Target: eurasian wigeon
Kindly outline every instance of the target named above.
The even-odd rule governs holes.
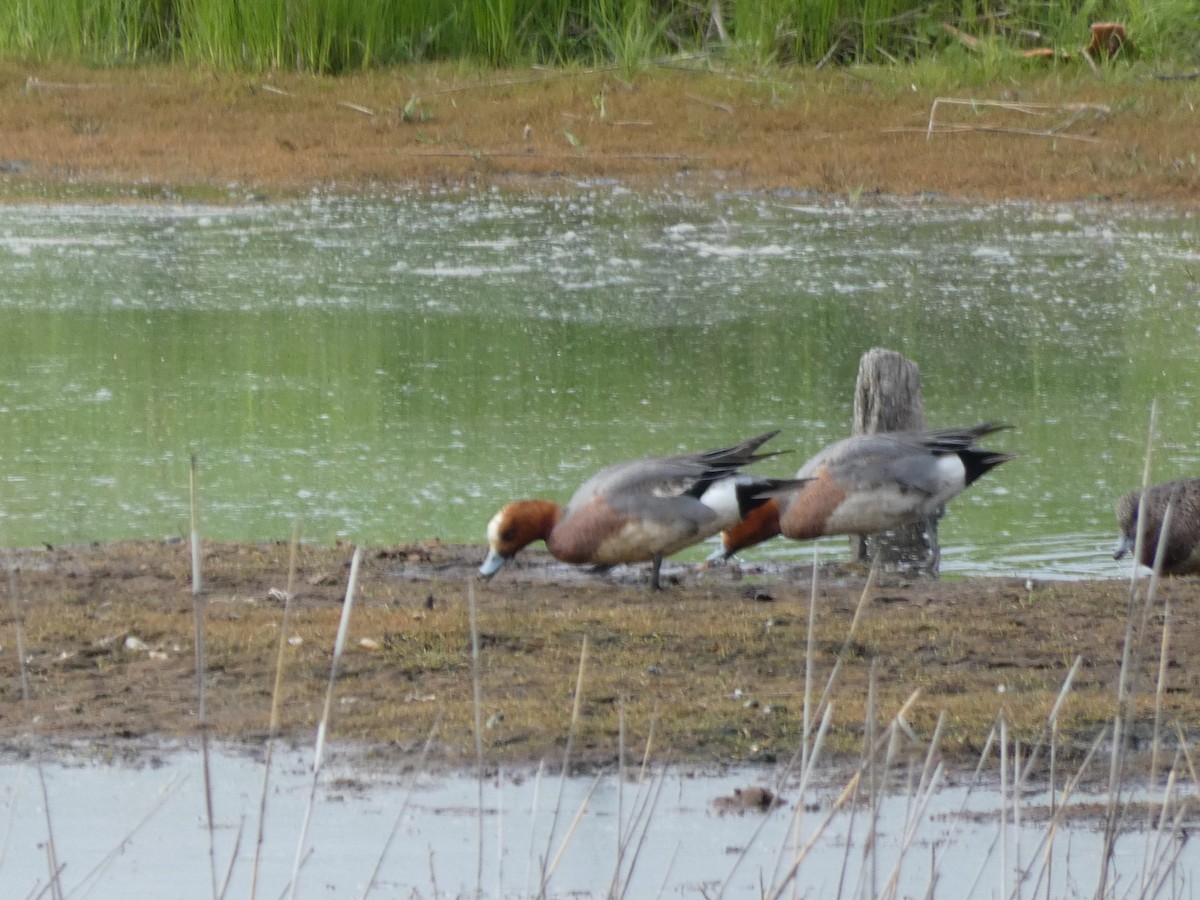
[[[722,535],[722,547],[708,558],[713,561],[726,559],[738,551],[780,534],[801,541],[829,535],[873,535],[940,515],[946,503],[991,469],[1014,456],[974,447],[977,439],[1007,427],[988,422],[972,427],[931,431],[874,433],[850,437],[826,447],[802,466],[795,477],[807,482],[794,492],[764,502]]]
[[[1140,563],[1152,568],[1160,539],[1163,522],[1168,503],[1172,502],[1171,521],[1161,569],[1164,574],[1200,574],[1200,479],[1181,479],[1151,486],[1147,489],[1143,505],[1145,526]],[[1116,510],[1121,537],[1114,554],[1116,560],[1135,549],[1141,491],[1134,489],[1119,499]]]
[[[488,580],[517,552],[535,540],[544,540],[550,553],[564,563],[606,565],[651,561],[650,588],[657,591],[662,559],[734,525],[746,514],[779,493],[795,489],[799,483],[793,479],[759,478],[737,472],[739,468],[776,454],[756,454],[757,449],[779,431],[772,431],[730,447],[694,454],[636,460],[607,467],[591,477],[575,493],[565,508],[549,500],[521,500],[507,504],[490,520],[487,530],[489,551],[478,573]]]

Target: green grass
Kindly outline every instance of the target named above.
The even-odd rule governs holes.
[[[0,58],[69,61],[100,65],[131,64],[149,60],[179,61],[226,70],[292,70],[331,73],[429,60],[475,59],[493,66],[610,64],[630,78],[654,59],[672,53],[758,66],[785,64],[891,64],[961,56],[960,39],[943,28],[946,24],[984,42],[985,52],[1002,53],[1034,45],[1076,50],[1086,43],[1089,24],[1103,19],[1125,23],[1142,56],[1156,66],[1194,67],[1200,59],[1200,19],[1191,0],[1012,0],[1008,3],[892,0],[725,0],[716,6],[668,0],[383,0],[174,0],[13,0],[0,6]]]

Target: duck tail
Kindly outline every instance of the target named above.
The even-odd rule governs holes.
[[[740,514],[743,518],[752,511],[770,500],[791,494],[812,480],[808,478],[781,479],[775,478],[757,478],[743,475],[743,479],[737,486],[737,495]]]
[[[965,483],[969,485],[995,467],[1005,462],[1016,458],[1016,454],[1004,453],[969,447],[956,452],[965,467]]]
[[[714,469],[728,473],[742,467],[789,451],[778,451],[762,453],[757,452],[762,445],[780,433],[777,429],[762,434],[731,446],[705,452],[699,455],[700,461]]]

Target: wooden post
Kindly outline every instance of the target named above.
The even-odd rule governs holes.
[[[896,352],[874,347],[864,353],[860,361],[855,392],[852,433],[856,435],[879,432],[921,430],[925,428],[919,369],[917,365]],[[880,563],[893,568],[936,576],[941,563],[937,532],[937,518],[933,517],[923,522],[867,538],[851,537],[851,551],[853,559],[870,560],[875,553],[881,555]]]

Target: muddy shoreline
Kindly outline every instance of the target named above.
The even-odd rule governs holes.
[[[398,761],[413,761],[433,732],[432,767],[475,764],[475,686],[478,679],[484,757],[488,765],[561,764],[581,683],[570,760],[580,767],[612,765],[621,753],[703,765],[775,763],[789,759],[801,741],[812,574],[808,568],[674,564],[664,568],[665,591],[646,593],[643,567],[619,568],[610,578],[586,575],[533,550],[485,586],[474,577],[484,548],[430,543],[364,550],[346,649],[338,673],[328,735]],[[873,680],[875,728],[883,728],[913,693],[920,692],[905,719],[905,742],[919,753],[943,714],[941,753],[969,761],[982,749],[1002,709],[1014,736],[1028,746],[1037,740],[1072,664],[1082,660],[1059,719],[1059,759],[1078,757],[1112,720],[1129,588],[1125,581],[1028,582],[1017,579],[932,580],[886,575],[866,595],[853,639],[845,639],[864,593],[865,571],[832,563],[819,571],[813,620],[813,681],[818,693],[841,657],[827,748],[831,759],[855,758],[861,748]],[[17,752],[31,741],[67,744],[82,739],[101,749],[198,736],[195,624],[189,548],[182,542],[145,542],[18,550],[10,555],[31,697],[22,701],[12,605],[4,604],[0,743]],[[258,747],[269,734],[277,659],[283,654],[281,689],[276,700],[282,739],[302,745],[312,740],[323,707],[352,553],[351,547],[299,547],[290,610],[285,610],[291,555],[288,544],[213,544],[203,547],[206,717],[210,736]],[[1174,605],[1162,711],[1167,746],[1200,727],[1197,674],[1185,655],[1200,639],[1196,581],[1170,578],[1158,593]],[[1147,746],[1152,721],[1161,629],[1156,619],[1138,644],[1136,745]],[[472,601],[480,655],[473,659]]]

